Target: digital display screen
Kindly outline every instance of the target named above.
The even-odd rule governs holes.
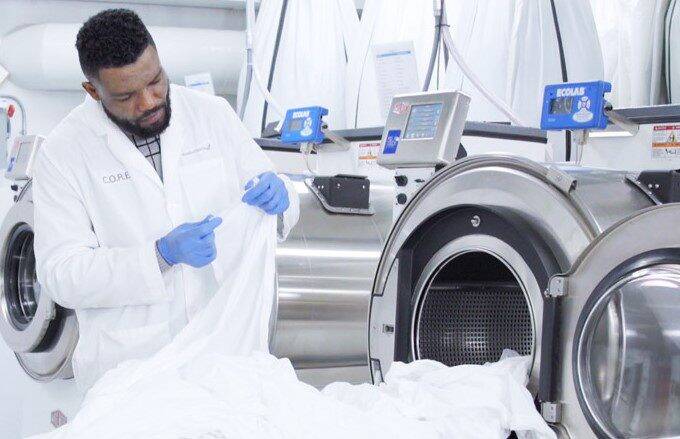
[[[296,118],[291,120],[289,127],[289,131],[300,131],[303,127],[304,122],[305,118]]]
[[[405,132],[402,138],[405,140],[422,139],[430,139],[434,138],[436,133],[443,107],[443,103],[437,103],[433,104],[412,105]]]
[[[572,113],[573,97],[561,97],[552,99],[550,103],[549,114],[568,114]]]

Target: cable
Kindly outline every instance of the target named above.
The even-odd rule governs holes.
[[[551,9],[557,40],[562,79],[563,82],[568,82],[568,74],[562,38],[555,4],[554,0],[550,0]],[[570,131],[566,131],[565,140],[565,158],[567,162],[571,161],[571,157],[572,153],[571,149],[572,139],[572,135]]]
[[[27,135],[27,125],[26,112],[25,108],[23,104],[19,99],[14,96],[10,95],[0,95],[0,99],[10,100],[17,104],[20,110],[22,119],[22,123],[20,135]]]
[[[239,118],[243,121],[245,114],[245,110],[249,100],[250,94],[250,89],[252,84],[253,72],[253,57],[252,50],[253,52],[252,29],[247,28],[249,27],[247,22],[246,37],[246,75],[241,104],[239,110]]]
[[[509,118],[512,123],[518,126],[529,126],[521,120],[507,104],[484,86],[482,82],[472,70],[458,50],[453,40],[449,29],[445,23],[442,28],[445,44],[454,59],[461,69],[464,74],[486,99],[502,112],[505,116]],[[444,16],[445,11],[441,12]]]
[[[247,0],[246,7],[246,38],[247,44],[250,39],[251,49],[251,69],[252,75],[258,88],[263,95],[265,100],[265,111],[268,103],[273,108],[275,112],[283,118],[285,113],[274,97],[270,93],[268,88],[264,86],[264,82],[260,74],[256,64],[256,55],[254,48],[252,31],[255,24],[255,11],[254,0]],[[245,104],[242,107],[243,112],[245,112]]]
[[[429,89],[441,42],[442,13],[444,5],[444,0],[434,0],[435,30],[434,38],[429,61],[428,64],[428,69],[425,78],[422,91],[426,92]],[[439,11],[436,9],[439,3]]]
[[[673,102],[672,98],[672,94],[670,68],[671,62],[672,51],[668,47],[670,44],[670,39],[672,32],[673,23],[672,19],[675,14],[675,9],[677,5],[677,0],[673,0],[672,6],[667,12],[666,21],[668,24],[668,28],[666,32],[666,39],[665,43],[667,51],[666,66],[665,72],[668,103],[670,104]]]
[[[316,172],[312,170],[309,161],[309,156],[311,155],[311,151],[307,151],[303,153],[304,161],[307,169],[310,173],[312,175],[316,175]]]
[[[246,107],[248,103],[250,95],[250,90],[252,82],[253,76],[252,53],[252,47],[248,48],[247,46],[246,50],[247,56],[247,62],[245,83],[241,105],[239,109],[239,117],[242,121],[244,119]]]
[[[266,90],[269,92],[272,88],[273,84],[273,80],[277,62],[281,39],[287,13],[288,5],[288,0],[283,0],[280,13],[275,44],[272,57]],[[264,132],[266,127],[266,123],[268,110],[268,102],[265,100],[263,111],[261,125],[261,131]],[[277,111],[283,120],[285,115],[280,106]],[[273,102],[269,102],[273,107],[277,107]],[[280,121],[278,129],[280,130],[282,124]],[[254,10],[254,4],[253,6],[253,12]]]

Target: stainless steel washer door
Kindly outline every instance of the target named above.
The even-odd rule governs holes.
[[[680,436],[680,265],[662,264],[638,270],[624,276],[604,293],[588,313],[577,348],[577,385],[580,385],[587,413],[598,429],[609,437],[652,438]]]
[[[36,276],[36,266],[33,245],[33,206],[30,182],[19,196],[17,203],[9,210],[0,230],[1,253],[0,266],[2,276],[0,284],[0,334],[9,347],[14,351],[19,363],[29,376],[39,381],[47,381],[57,378],[67,378],[72,376],[71,363],[70,359],[78,339],[78,329],[75,313],[54,303],[49,296],[42,292]]]

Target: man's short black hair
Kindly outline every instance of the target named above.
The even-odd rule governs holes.
[[[77,35],[76,46],[82,71],[87,78],[97,78],[101,68],[120,67],[134,63],[149,45],[156,46],[147,28],[136,13],[127,9],[109,9],[101,12],[89,18],[80,29]]]

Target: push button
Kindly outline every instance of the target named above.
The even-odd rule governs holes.
[[[398,186],[402,187],[407,185],[408,181],[408,177],[404,175],[398,175],[396,176],[395,177],[395,181]]]

